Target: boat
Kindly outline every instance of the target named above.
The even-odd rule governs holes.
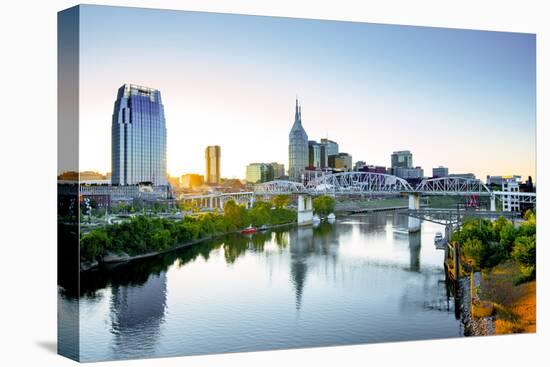
[[[240,232],[243,234],[249,234],[256,233],[257,231],[257,229],[255,227],[249,226],[247,227]]]
[[[330,213],[327,217],[327,220],[330,222],[334,222],[336,217],[334,213]]]
[[[319,223],[321,220],[319,216],[318,215],[314,215],[312,219],[313,223]]]
[[[257,229],[260,231],[265,231],[269,228],[264,224],[262,225]]]
[[[434,242],[436,249],[444,249],[445,247],[445,242],[443,236],[441,232],[436,232],[434,239]]]

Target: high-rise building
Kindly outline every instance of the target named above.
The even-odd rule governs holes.
[[[249,183],[256,183],[272,181],[274,178],[274,169],[271,164],[261,163],[252,163],[247,165],[246,172],[246,181]]]
[[[396,151],[392,153],[391,158],[391,165],[392,169],[397,167],[404,168],[413,168],[412,157],[413,159],[412,154],[410,151],[406,150],[407,151]]]
[[[330,167],[338,171],[351,171],[353,167],[352,164],[352,156],[347,153],[341,152],[336,155],[329,155],[329,167]]]
[[[270,163],[270,164],[273,168],[274,175],[274,179],[278,179],[285,176],[285,169],[284,164],[279,163],[275,162]]]
[[[308,165],[309,161],[308,142],[308,137],[302,125],[301,116],[301,108],[296,98],[296,103],[295,120],[293,125],[289,134],[289,179],[296,181],[300,181],[301,179],[302,173]]]
[[[309,159],[308,164],[308,168],[313,169],[317,169],[322,167],[321,162],[322,159],[321,154],[321,147],[323,146],[315,141],[309,141],[308,143]]]
[[[155,185],[167,185],[166,158],[166,131],[164,111],[160,91],[151,88],[129,84],[125,84],[119,88],[112,118],[112,185],[133,185],[143,182],[151,182]]]
[[[401,178],[408,180],[415,180],[422,179],[424,176],[424,170],[420,167],[395,167],[397,168],[392,168],[393,174],[394,175]]]
[[[220,162],[221,150],[220,146],[208,146],[205,151],[206,169],[206,183],[210,185],[215,185],[220,183],[220,177],[221,179],[220,170]]]
[[[327,156],[333,155],[337,155],[339,152],[339,147],[337,142],[324,138],[321,139],[321,144],[325,146]]]
[[[447,167],[440,166],[432,169],[432,176],[435,178],[447,177],[449,173]]]

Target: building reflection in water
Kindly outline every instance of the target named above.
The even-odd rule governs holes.
[[[111,331],[114,336],[114,343],[113,350],[121,357],[139,354],[143,355],[154,351],[160,332],[160,328],[165,316],[167,283],[165,271],[158,274],[150,274],[147,280],[142,284],[114,285],[112,289],[112,295],[110,308],[112,327]]]
[[[301,308],[303,292],[307,273],[307,258],[313,249],[313,227],[308,226],[306,227],[299,227],[289,233],[290,237],[289,239],[290,245],[289,249],[290,255],[290,279],[295,289],[296,297],[296,309],[299,310]]]
[[[416,272],[420,272],[420,262],[421,240],[421,231],[409,233],[409,239],[410,261],[410,270]]]

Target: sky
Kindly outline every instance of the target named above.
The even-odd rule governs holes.
[[[536,78],[535,35],[527,34],[268,17],[84,5],[80,14],[80,170],[110,171],[112,113],[117,90],[124,82],[160,89],[164,106],[167,130],[167,165],[169,174],[205,173],[204,150],[207,145],[221,145],[221,177],[244,178],[247,163],[280,161],[288,170],[288,137],[294,118],[295,97],[299,98],[302,108],[302,122],[310,140],[331,139],[339,142],[340,150],[370,164],[390,166],[391,152],[398,150],[412,150],[414,165],[423,167],[428,177],[433,167],[446,166],[451,173],[473,173],[484,180],[487,175],[531,175],[535,179]]]

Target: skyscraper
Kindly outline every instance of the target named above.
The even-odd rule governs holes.
[[[206,183],[211,185],[220,183],[220,162],[221,150],[220,146],[208,146],[205,151],[206,169]]]
[[[330,140],[326,138],[322,138],[320,143],[326,147],[327,156],[333,155],[337,155],[339,152],[339,146],[337,142]]]
[[[412,154],[410,151],[406,150],[407,151],[396,151],[392,153],[391,158],[391,163],[392,169],[395,168],[413,168],[412,157],[413,159]]]
[[[308,168],[311,169],[317,169],[322,167],[322,159],[321,152],[322,154],[321,147],[323,146],[315,141],[310,141],[308,142],[309,148],[309,155]]]
[[[440,166],[438,167],[434,167],[432,170],[432,175],[434,178],[447,177],[449,173],[447,167]]]
[[[151,88],[129,84],[125,84],[119,88],[112,118],[112,185],[133,185],[142,182],[151,182],[155,185],[167,185],[166,158],[166,131],[164,111],[160,91]]]
[[[273,181],[275,173],[273,165],[264,163],[252,163],[246,166],[246,181],[253,184],[262,182]]]
[[[301,108],[296,98],[296,103],[295,120],[293,125],[289,134],[289,180],[300,181],[302,172],[308,165],[309,161],[308,142],[308,137],[302,125],[301,116]]]

